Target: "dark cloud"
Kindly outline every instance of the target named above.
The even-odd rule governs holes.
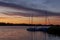
[[[58,13],[52,13],[44,12],[32,13],[27,13],[15,12],[7,12],[2,14],[13,16],[20,16],[29,17],[33,17],[31,16],[35,17],[39,17],[50,16],[60,16],[60,14]]]
[[[14,7],[18,7],[16,8],[22,7],[34,9],[39,10],[44,10],[54,12],[60,12],[60,0],[0,0],[0,5],[8,6],[12,7],[10,6]]]
[[[58,6],[59,2],[57,0],[54,2],[51,0],[52,1],[42,0],[38,1],[40,0],[33,1],[35,0],[30,1],[28,0],[0,0],[0,6],[4,6],[14,8],[16,8],[20,10],[22,9],[27,11],[26,12],[28,13],[16,12],[7,12],[2,14],[9,15],[11,15],[9,16],[14,15],[23,16],[28,17],[33,15],[35,17],[40,17],[43,16],[41,17],[46,16],[60,16],[59,10],[60,10],[60,9],[57,9],[60,7],[60,6]],[[55,4],[55,3],[56,1],[58,2],[57,5],[56,3],[57,6],[55,7],[54,8]],[[28,12],[27,10],[32,11],[34,12]],[[53,5],[54,3],[54,5],[53,7]],[[30,2],[30,3],[29,4],[29,2]],[[51,2],[52,2],[52,3],[51,4]],[[48,4],[47,5],[47,3],[48,3]],[[45,11],[45,9],[46,9],[46,10]],[[57,10],[58,10],[58,11],[57,12]]]

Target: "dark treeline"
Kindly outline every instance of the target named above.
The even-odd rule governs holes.
[[[0,23],[0,26],[60,26],[60,25],[54,25],[52,24],[48,25],[36,24],[27,24],[21,23],[23,24],[19,24],[7,23]]]
[[[47,33],[55,35],[60,36],[60,26],[58,25],[54,26],[51,26],[50,29],[49,27]]]

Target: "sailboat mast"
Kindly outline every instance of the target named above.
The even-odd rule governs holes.
[[[45,24],[47,25],[48,24],[47,21],[48,21],[47,18],[47,10],[45,13]]]
[[[31,19],[31,24],[33,24],[33,14],[32,12]]]
[[[49,20],[50,15],[48,18],[48,12],[45,12],[45,23],[46,25],[50,24],[50,18]]]

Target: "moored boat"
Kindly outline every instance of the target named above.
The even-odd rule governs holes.
[[[48,28],[27,28],[27,31],[34,31],[32,32],[36,31],[40,31],[47,32]]]

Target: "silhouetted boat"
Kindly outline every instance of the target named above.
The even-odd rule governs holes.
[[[48,28],[27,28],[27,31],[29,31],[33,32],[38,31],[47,32]]]

